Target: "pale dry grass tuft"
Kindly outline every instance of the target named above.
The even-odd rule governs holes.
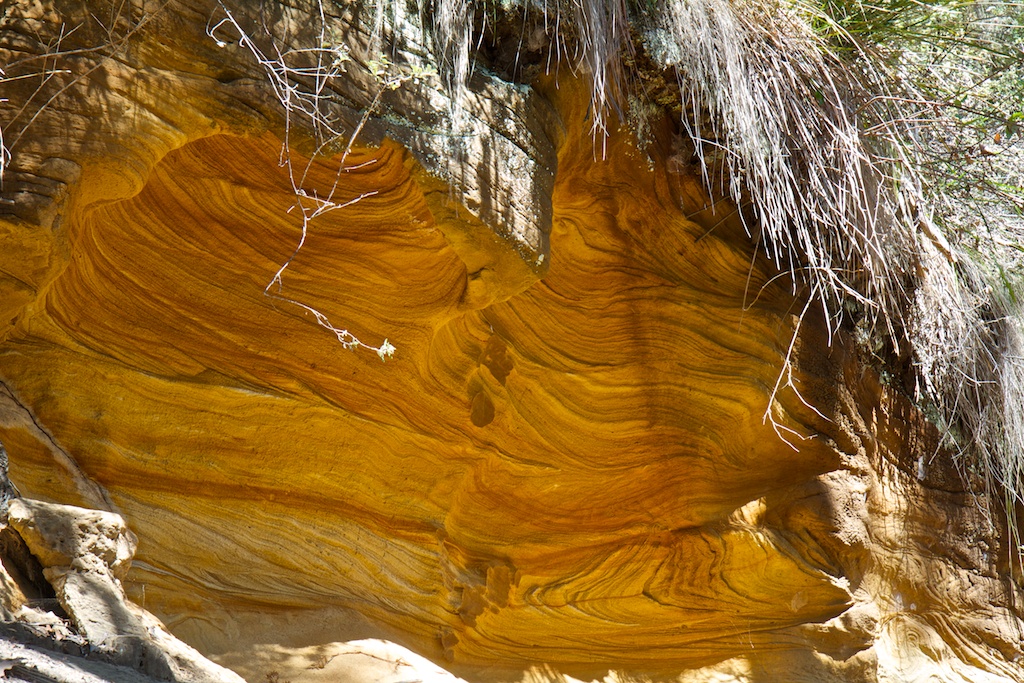
[[[554,68],[561,62],[590,75],[592,87],[590,114],[596,141],[602,141],[624,98],[623,56],[640,49],[679,78],[683,127],[694,145],[708,188],[731,197],[745,218],[750,237],[807,295],[805,314],[819,304],[830,333],[852,326],[913,362],[919,404],[932,414],[958,467],[969,477],[981,476],[991,491],[1002,490],[1005,512],[1024,501],[1024,335],[1018,303],[955,234],[945,233],[935,210],[933,147],[958,124],[933,113],[942,107],[810,0],[662,0],[644,5],[623,0],[527,0],[523,14],[540,14],[549,37]],[[459,138],[460,104],[473,69],[474,40],[490,5],[469,0],[438,0],[419,4],[433,41],[435,64],[451,100],[452,141]],[[286,111],[307,117],[326,137],[346,135],[353,141],[360,131],[334,131],[320,89],[339,64],[322,47],[314,49],[310,73],[294,71],[286,53],[262,54],[250,43]],[[303,216],[341,207],[330,198],[303,198],[301,178],[294,184]],[[372,34],[383,37],[390,2],[377,0]],[[1024,228],[1012,218],[1000,235],[1019,246]],[[790,386],[788,357],[773,393]],[[299,92],[294,88],[311,80],[315,87]],[[286,262],[271,284],[280,284]]]
[[[933,100],[815,5],[803,1],[663,0],[628,17],[622,0],[567,0],[553,10],[577,18],[577,66],[592,72],[594,133],[601,134],[607,128],[603,116],[620,80],[615,68],[629,44],[629,21],[645,36],[643,48],[657,61],[676,72],[683,100],[683,125],[694,145],[708,187],[731,197],[747,220],[749,234],[781,270],[794,274],[794,287],[807,287],[810,302],[820,302],[830,333],[852,322],[871,337],[885,341],[895,354],[910,353],[917,379],[916,400],[934,417],[958,468],[969,478],[981,477],[990,492],[1003,491],[1003,510],[1013,516],[1014,505],[1024,503],[1024,332],[1014,291],[993,280],[989,267],[938,225],[932,209],[945,195],[929,193],[946,170],[934,164],[936,140],[953,137],[960,123],[941,111],[946,104]],[[1022,222],[1010,214],[1002,229],[1018,249],[1024,235]],[[789,357],[772,393],[789,386]],[[824,37],[841,35],[846,53],[838,55]],[[956,225],[955,217],[946,211],[946,225]]]

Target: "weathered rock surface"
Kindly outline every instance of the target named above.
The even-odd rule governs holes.
[[[10,502],[9,514],[0,519],[0,585],[4,591],[0,624],[0,668],[9,678],[56,683],[87,683],[100,680],[119,682],[170,680],[186,683],[236,683],[242,680],[235,674],[216,665],[168,633],[157,618],[127,601],[120,581],[127,575],[137,540],[117,514],[19,498]]]
[[[392,361],[346,351],[301,309],[262,293],[301,237],[288,170],[280,165],[283,124],[263,75],[237,43],[220,48],[205,32],[221,16],[215,3],[194,0],[142,5],[110,20],[113,48],[83,52],[100,28],[71,2],[5,5],[0,44],[10,65],[52,47],[62,25],[84,25],[60,44],[69,53],[51,64],[71,74],[13,83],[0,121],[14,153],[0,209],[0,435],[11,454],[12,477],[26,496],[118,511],[141,541],[124,587],[185,640],[255,680],[315,680],[326,668],[272,654],[320,646],[324,657],[348,651],[341,641],[388,636],[471,680],[584,678],[638,670],[690,680],[799,681],[1021,680],[1021,627],[1004,547],[995,543],[974,497],[936,454],[937,437],[909,402],[881,384],[842,336],[830,344],[812,311],[792,346],[793,369],[776,388],[804,304],[756,252],[734,208],[705,194],[668,121],[656,121],[644,145],[627,131],[614,131],[596,159],[584,85],[566,72],[525,86],[482,77],[470,83],[470,154],[449,160],[440,141],[449,104],[440,85],[407,83],[395,90],[340,174],[337,159],[292,157],[311,190],[365,198],[317,219],[283,279],[283,291],[374,345],[386,336],[399,348]],[[380,89],[361,65],[372,39],[350,4],[337,21],[356,61],[338,87],[350,124]],[[291,45],[310,39],[297,11],[269,3],[266,21]],[[19,109],[39,84],[49,101],[27,129]],[[410,61],[425,53],[411,38],[402,47]]]

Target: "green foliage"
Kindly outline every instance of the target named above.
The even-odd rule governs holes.
[[[901,122],[904,133],[897,138],[911,156],[935,204],[936,218],[953,237],[975,237],[1002,223],[1019,224],[1024,208],[1024,3],[1011,2],[947,0],[892,0],[867,4],[860,1],[826,0],[817,9],[822,13],[814,23],[831,48],[844,53],[854,65],[868,60],[883,67],[881,87],[910,96],[875,107],[875,121],[892,120]],[[1002,258],[1019,261],[1003,251]]]
[[[822,0],[805,8],[816,33],[841,62],[866,74],[862,85],[873,97],[857,104],[858,123],[876,160],[885,151],[899,159],[909,178],[920,186],[926,206],[919,214],[922,249],[918,275],[909,281],[914,295],[906,315],[907,335],[918,376],[918,400],[943,430],[959,468],[982,477],[992,493],[1001,491],[1011,520],[1015,506],[1024,500],[1024,344],[1020,297],[1024,266],[1024,7],[1020,2],[941,0],[884,0],[867,4],[858,0]],[[949,261],[948,267],[933,256],[938,252]]]
[[[849,311],[872,346],[910,353],[917,404],[928,408],[960,470],[981,475],[991,493],[1002,493],[1008,515],[1024,500],[1024,334],[1018,301],[1024,221],[1022,139],[1024,121],[1024,22],[1019,2],[888,0],[869,4],[855,0],[628,0],[635,46],[678,73],[684,124],[711,188],[751,208],[750,234],[771,259],[810,294],[805,313],[820,302],[832,331],[850,322]],[[606,0],[578,0],[564,10],[581,16],[578,65],[593,72],[595,121],[615,89],[610,87],[626,34]],[[793,390],[788,359],[773,391]]]
[[[1019,307],[1024,235],[1024,18],[1020,2],[938,0],[557,0],[547,3],[501,1],[502,8],[522,7],[523,27],[502,35],[532,36],[541,25],[550,44],[548,67],[567,62],[570,69],[589,75],[592,93],[590,114],[597,143],[607,134],[609,115],[627,105],[625,83],[636,53],[678,79],[682,120],[710,188],[749,208],[751,238],[806,294],[805,314],[818,302],[833,333],[849,323],[851,310],[872,347],[907,350],[913,364],[918,404],[927,407],[946,436],[957,466],[981,474],[992,491],[1004,491],[1009,514],[1024,498],[1024,338]],[[420,6],[432,46],[432,67],[402,71],[382,55],[364,65],[383,91],[436,74],[451,103],[451,132],[457,132],[481,23],[498,16],[496,1],[440,0]],[[326,145],[347,139],[346,153],[360,133],[334,128],[328,82],[349,59],[325,26],[319,48],[279,52],[279,60],[261,52],[224,7],[227,22],[263,66],[286,112],[309,120]],[[315,216],[349,205],[307,195],[295,186],[304,229]],[[346,330],[333,327],[318,311],[293,300],[349,348],[366,347]],[[389,2],[379,1],[373,19],[374,42],[384,39]],[[795,390],[788,356],[774,391]],[[394,350],[386,340],[376,351],[383,361]],[[313,80],[319,90],[299,89],[302,79]],[[286,263],[267,287],[280,286]],[[526,16],[543,20],[527,28]]]

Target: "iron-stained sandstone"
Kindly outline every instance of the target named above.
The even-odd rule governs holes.
[[[595,142],[587,78],[567,66],[511,83],[482,55],[459,110],[439,77],[409,78],[385,92],[372,72],[372,11],[361,3],[325,4],[350,61],[333,86],[340,126],[365,125],[339,172],[339,148],[315,156],[311,131],[292,126],[292,169],[305,169],[307,194],[359,200],[318,217],[282,278],[280,296],[307,304],[372,346],[387,338],[398,350],[386,363],[369,351],[349,352],[305,310],[263,291],[301,239],[301,224],[282,151],[286,122],[264,71],[227,25],[208,35],[225,10],[209,0],[129,3],[38,1],[2,5],[0,65],[7,64],[0,121],[10,151],[0,206],[0,438],[10,454],[11,478],[26,497],[119,512],[140,541],[123,586],[181,638],[253,680],[315,680],[346,664],[344,642],[379,637],[400,643],[469,681],[582,678],[772,681],[1021,681],[1021,627],[1006,547],[959,476],[944,464],[935,430],[899,390],[879,380],[845,332],[831,339],[813,306],[797,328],[805,301],[759,251],[734,206],[707,192],[670,115],[652,117],[642,137],[625,123]],[[230,5],[246,28],[266,27],[286,46],[317,44],[308,2]],[[429,38],[415,26],[388,34],[398,66],[429,60]],[[453,115],[466,140],[452,146]]]

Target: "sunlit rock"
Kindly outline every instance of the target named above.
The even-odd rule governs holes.
[[[393,640],[467,680],[629,680],[640,671],[679,679],[744,681],[1019,680],[1021,643],[1006,548],[996,544],[973,495],[937,454],[938,436],[908,400],[878,380],[843,333],[829,340],[821,313],[806,302],[758,251],[734,206],[705,192],[670,116],[654,118],[643,141],[624,126],[595,143],[585,77],[562,70],[525,85],[482,76],[470,83],[472,145],[457,159],[429,131],[445,123],[449,104],[439,83],[405,83],[388,95],[389,112],[431,121],[402,133],[393,116],[373,116],[342,165],[337,148],[313,158],[310,139],[296,140],[289,167],[280,164],[285,127],[263,73],[225,28],[206,34],[221,16],[215,3],[173,2],[114,22],[132,35],[117,60],[100,51],[65,56],[76,76],[17,141],[0,208],[0,437],[11,455],[11,477],[26,496],[119,512],[140,542],[123,584],[134,601],[161,617],[178,636],[254,680],[315,680],[354,658],[311,666],[368,638]],[[3,28],[8,54],[41,49],[28,30],[53,37],[77,9],[61,6],[27,20],[11,8]],[[380,87],[354,63],[338,85],[352,126]],[[305,241],[290,170],[301,169],[307,198],[335,193],[339,208],[310,221]],[[393,358],[343,348],[312,311],[369,345],[395,344]],[[357,59],[371,42],[353,7],[337,11]],[[276,5],[275,26],[296,43],[307,38],[292,9]],[[7,96],[3,121],[8,129],[28,86]],[[411,60],[423,47],[409,36]]]

